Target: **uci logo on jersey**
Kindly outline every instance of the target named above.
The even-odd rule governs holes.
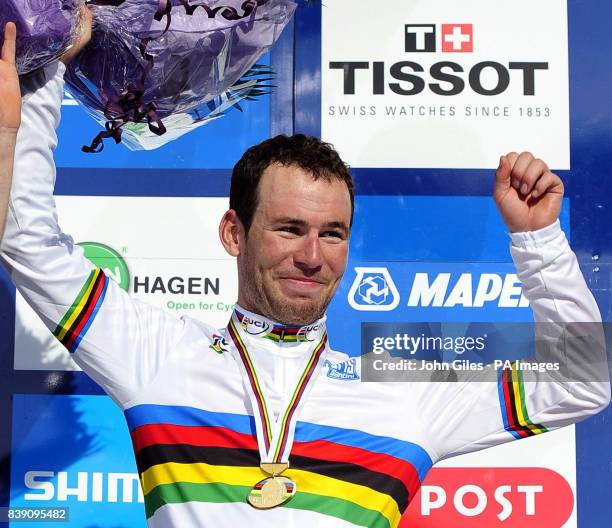
[[[246,332],[252,335],[260,335],[266,333],[270,330],[270,324],[264,321],[260,320],[251,318],[245,315],[240,323]]]
[[[319,331],[323,325],[323,323],[319,323],[319,324],[308,326],[301,327],[297,334],[297,341],[308,341],[310,342],[315,340]]]
[[[355,267],[356,277],[348,294],[348,301],[350,306],[355,309],[361,311],[390,311],[394,309],[398,306],[400,299],[399,293],[389,272],[386,267]]]
[[[337,363],[334,363],[329,360],[325,360],[324,366],[328,368],[327,376],[330,378],[340,380],[357,380],[361,378],[357,372],[356,358],[350,358],[349,360]]]

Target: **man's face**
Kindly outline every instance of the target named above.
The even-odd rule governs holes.
[[[248,234],[242,241],[238,260],[239,282],[239,304],[250,310],[284,324],[306,325],[321,317],[337,288],[346,267],[351,209],[349,192],[345,183],[338,179],[320,179],[315,181],[310,173],[298,167],[273,164],[264,171],[258,189],[258,202]]]

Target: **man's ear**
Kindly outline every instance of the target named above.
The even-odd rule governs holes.
[[[243,248],[242,245],[245,239],[245,232],[244,227],[235,210],[229,209],[222,218],[219,227],[219,234],[221,242],[225,249],[231,256],[236,257],[240,255]]]

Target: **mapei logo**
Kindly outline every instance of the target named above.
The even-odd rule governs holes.
[[[440,24],[440,46],[442,52],[473,52],[473,24]],[[437,29],[435,24],[405,24],[405,52],[437,52]]]
[[[386,267],[355,267],[356,277],[352,285],[348,295],[348,301],[350,306],[356,310],[365,311],[390,311],[394,309],[398,306],[400,299],[399,293]]]
[[[326,359],[323,365],[328,368],[327,376],[330,378],[340,380],[357,380],[361,378],[357,372],[357,363],[355,358],[350,358],[350,359],[342,362],[336,363]]]

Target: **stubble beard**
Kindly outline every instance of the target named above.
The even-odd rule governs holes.
[[[274,284],[270,284],[261,277],[246,273],[242,278],[240,289],[244,294],[243,298],[246,302],[244,308],[259,314],[281,324],[287,325],[304,326],[314,322],[322,317],[335,291],[326,292],[316,299],[305,298],[299,299],[287,299],[282,293],[278,291]]]

